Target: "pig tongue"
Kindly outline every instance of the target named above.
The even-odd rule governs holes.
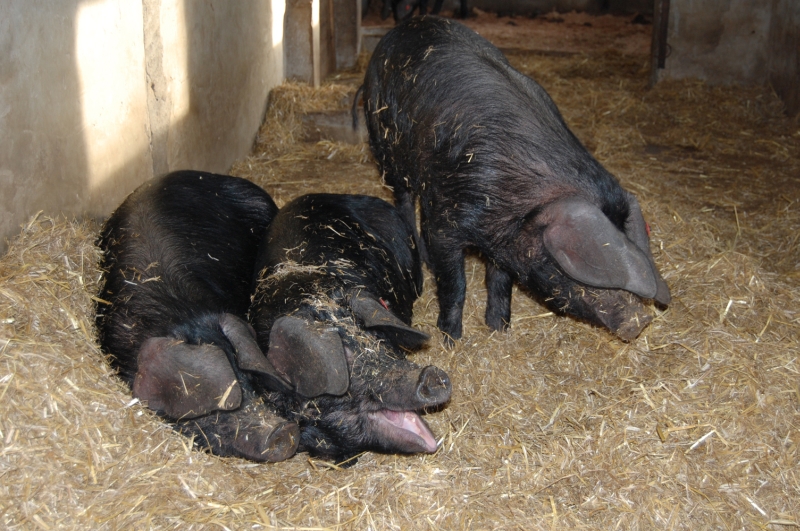
[[[382,410],[378,412],[390,423],[398,428],[411,433],[422,439],[426,451],[431,452],[436,452],[437,444],[433,434],[422,419],[415,412],[409,411],[402,411]]]

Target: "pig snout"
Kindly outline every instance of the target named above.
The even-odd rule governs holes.
[[[581,299],[586,302],[598,321],[612,331],[621,339],[625,341],[630,341],[636,338],[647,325],[652,322],[653,318],[637,296],[631,293],[621,290],[587,290]]]
[[[447,374],[440,368],[433,366],[427,366],[421,369],[414,364],[405,362],[392,369],[385,369],[378,385],[372,387],[368,381],[362,382],[372,389],[372,395],[375,403],[386,409],[397,410],[419,410],[438,406],[443,404],[449,400],[452,390],[451,382]]]
[[[452,390],[451,383],[447,374],[442,370],[434,366],[427,366],[421,371],[417,385],[415,397],[421,407],[428,407],[440,405],[449,400]]]
[[[434,434],[417,411],[441,405],[448,401],[452,391],[450,379],[444,371],[434,366],[428,366],[417,372],[411,370],[401,382],[396,382],[390,393],[379,396],[385,408],[369,413],[369,431],[382,448],[393,451],[434,453],[438,446]]]
[[[437,443],[432,431],[417,411],[442,405],[450,399],[452,389],[450,379],[444,371],[434,366],[427,366],[418,372],[410,370],[400,382],[396,382],[389,393],[383,394],[379,397],[385,408],[373,412],[368,415],[370,422],[372,435],[384,449],[410,453],[417,452],[434,453],[437,448]]]

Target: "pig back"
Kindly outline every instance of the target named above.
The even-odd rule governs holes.
[[[376,48],[365,75],[364,91],[365,109],[372,150],[390,186],[404,188],[430,200],[420,202],[425,209],[430,201],[438,203],[440,210],[467,203],[474,204],[473,214],[480,219],[484,203],[494,219],[504,219],[509,212],[519,217],[519,204],[529,204],[532,198],[540,199],[555,187],[581,189],[590,197],[601,197],[604,189],[613,188],[615,181],[591,156],[568,128],[553,101],[540,85],[512,68],[500,50],[468,28],[454,21],[432,16],[413,18],[390,31]],[[586,188],[587,176],[597,183],[596,190]]]
[[[112,362],[129,384],[136,372],[136,357],[141,344],[150,337],[170,336],[193,342],[215,342],[216,338],[206,338],[213,328],[208,325],[209,315],[227,313],[245,316],[249,303],[250,284],[259,241],[278,209],[267,193],[251,182],[238,178],[193,171],[174,173],[145,183],[132,193],[105,223],[98,242],[103,254],[100,266],[104,273],[104,284],[99,296],[97,326],[102,349],[112,355]]]
[[[278,268],[314,268],[292,273],[309,275],[318,285],[321,281],[323,292],[338,289],[361,288],[382,297],[396,315],[406,323],[410,323],[413,304],[422,288],[422,270],[417,250],[414,246],[412,231],[393,206],[379,198],[362,195],[310,194],[296,199],[283,207],[268,229],[257,260],[256,274],[262,278],[267,277]],[[303,295],[298,292],[288,298],[295,299]]]

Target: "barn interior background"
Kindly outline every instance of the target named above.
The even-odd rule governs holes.
[[[511,332],[492,335],[482,322],[485,299],[482,262],[470,259],[464,339],[448,350],[435,331],[437,305],[430,277],[415,310],[415,324],[435,337],[415,359],[445,368],[455,384],[451,404],[426,418],[443,443],[435,456],[364,455],[348,470],[300,455],[277,465],[260,465],[202,454],[137,403],[110,372],[95,344],[93,326],[98,224],[140,181],[184,167],[244,175],[266,188],[279,204],[311,191],[366,193],[389,198],[365,144],[341,127],[371,47],[391,23],[380,19],[378,6],[347,0],[265,0],[242,3],[169,0],[61,2],[56,6],[14,0],[0,5],[0,227],[7,242],[0,266],[0,518],[5,528],[558,529],[794,529],[800,526],[798,312],[800,296],[800,125],[800,6],[790,0],[669,1],[645,2],[606,0],[471,2],[474,14],[465,22],[504,50],[514,66],[539,81],[551,94],[573,130],[599,160],[638,196],[651,227],[654,256],[673,293],[673,303],[634,341],[626,343],[581,322],[554,316],[524,293],[515,292]],[[665,17],[664,66],[658,69],[652,35]]]

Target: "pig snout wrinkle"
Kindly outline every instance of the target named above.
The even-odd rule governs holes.
[[[450,399],[452,389],[451,383],[447,374],[442,370],[434,366],[428,366],[422,370],[417,386],[416,397],[419,402],[424,405],[439,405]]]

